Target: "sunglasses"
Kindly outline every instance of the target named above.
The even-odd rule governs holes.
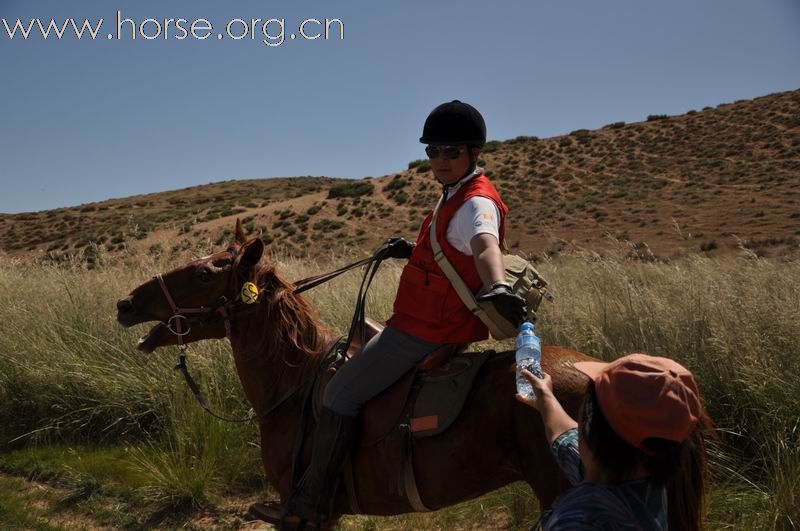
[[[454,160],[458,158],[462,152],[466,151],[466,148],[462,146],[443,146],[429,145],[424,149],[429,159],[435,159],[442,155],[447,159]]]

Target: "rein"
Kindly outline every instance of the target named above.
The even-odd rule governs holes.
[[[190,320],[183,314],[195,314],[201,316],[193,321],[203,323],[207,321],[207,317],[217,314],[224,319],[227,339],[231,339],[231,317],[230,308],[238,298],[229,302],[223,295],[215,307],[179,307],[171,295],[161,274],[154,276],[158,281],[164,295],[172,310],[173,314],[166,324],[167,329],[177,338],[179,353],[179,360],[174,370],[180,370],[190,389],[198,402],[203,409],[214,417],[227,422],[246,422],[252,420],[252,414],[245,418],[237,419],[227,418],[213,412],[209,407],[202,392],[189,372],[186,362],[186,352],[188,347],[183,339],[191,330]],[[290,395],[282,398],[276,405],[271,407],[269,412],[289,398]],[[182,324],[186,320],[187,328],[184,333]]]
[[[186,354],[188,347],[183,338],[190,332],[193,323],[202,325],[221,318],[224,322],[227,339],[231,340],[233,318],[254,312],[262,299],[258,298],[254,304],[240,312],[233,306],[241,300],[241,294],[229,301],[225,296],[220,297],[216,305],[209,307],[179,307],[171,294],[161,273],[153,277],[158,280],[160,286],[173,314],[164,325],[177,339],[179,359],[175,369],[181,371],[187,384],[201,407],[212,416],[223,421],[236,423],[252,421],[255,417],[252,413],[245,418],[233,419],[219,415],[210,409],[201,390],[189,372],[186,362]],[[363,265],[367,266],[359,291],[356,307],[347,338],[344,344],[336,340],[329,351],[320,361],[316,369],[324,365],[334,352],[345,357],[354,336],[356,325],[361,324],[362,344],[365,335],[364,324],[365,316],[366,294],[380,264],[388,251],[387,245],[383,245],[370,257],[345,266],[331,272],[306,278],[294,283],[293,293],[301,293],[320,285],[350,270]],[[305,383],[301,381],[282,396],[263,413],[261,417],[266,417],[301,389]],[[234,271],[239,262],[232,250],[232,267]],[[185,322],[186,330],[182,330]]]

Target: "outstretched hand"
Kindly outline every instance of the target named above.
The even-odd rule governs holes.
[[[476,299],[479,302],[488,302],[492,303],[497,312],[516,327],[519,327],[525,319],[527,312],[525,300],[518,295],[514,294],[509,286],[500,284],[490,291]]]
[[[549,374],[543,372],[543,377],[539,378],[526,369],[523,369],[522,374],[532,385],[535,396],[524,396],[518,393],[516,396],[517,400],[527,405],[536,409],[541,412],[543,406],[543,402],[553,397],[553,385],[552,380]]]
[[[391,237],[385,243],[387,251],[386,252],[386,258],[390,258],[407,259],[411,256],[415,243],[410,242],[401,237]]]
[[[532,385],[535,395],[531,397],[516,395],[517,400],[537,410],[541,416],[543,422],[548,443],[552,445],[556,438],[567,430],[577,428],[578,424],[566,412],[556,398],[553,391],[553,385],[550,375],[543,372],[543,377],[539,378],[527,370],[523,370],[522,374]]]

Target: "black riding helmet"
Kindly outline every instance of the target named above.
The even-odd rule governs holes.
[[[430,113],[425,122],[420,142],[426,144],[448,144],[453,145],[464,144],[481,148],[486,143],[486,127],[483,117],[474,107],[458,100],[454,100],[438,106]]]

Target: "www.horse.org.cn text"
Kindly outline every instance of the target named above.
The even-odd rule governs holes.
[[[210,20],[203,18],[190,20],[183,18],[146,19],[136,20],[126,17],[118,9],[114,23],[107,34],[103,30],[106,20],[102,18],[77,20],[71,17],[62,20],[33,18],[26,20],[19,19],[13,20],[1,19],[0,38],[26,41],[36,39],[46,40],[51,39],[60,40],[70,38],[93,41],[105,39],[110,41],[137,40],[153,41],[224,40],[259,42],[270,47],[280,46],[286,41],[344,40],[344,24],[339,18],[306,18],[287,28],[286,18],[233,18],[228,20],[221,29],[215,30],[215,26]]]

